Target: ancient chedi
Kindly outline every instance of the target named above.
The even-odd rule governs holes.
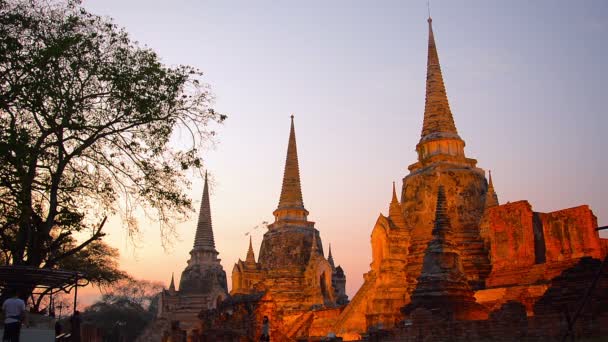
[[[410,293],[415,287],[417,278],[421,271],[424,252],[431,237],[434,214],[434,198],[440,184],[445,187],[448,209],[447,214],[454,230],[454,240],[460,246],[466,246],[461,257],[464,269],[473,287],[478,288],[484,285],[482,280],[489,271],[489,261],[485,253],[483,242],[479,235],[479,221],[484,211],[488,188],[483,170],[476,167],[476,160],[467,158],[464,151],[465,143],[458,134],[448,100],[441,70],[432,27],[432,21],[429,17],[428,24],[429,35],[427,65],[426,97],[421,139],[416,147],[418,161],[408,167],[410,174],[403,179],[401,202],[404,217],[411,230],[411,236],[407,270]]]
[[[250,242],[246,260],[237,262],[233,268],[232,277],[233,284],[231,294],[247,294],[263,292],[275,302],[278,311],[286,314],[308,310],[312,307],[330,307],[346,302],[344,274],[340,267],[333,267],[333,257],[331,262],[324,257],[323,248],[319,232],[314,226],[314,222],[308,221],[309,212],[305,209],[302,196],[294,122],[292,117],[283,181],[278,207],[274,212],[275,221],[268,226],[268,230],[264,235],[260,249],[259,258],[256,262],[252,246]]]
[[[422,272],[417,281],[417,285],[411,296],[411,303],[404,307],[403,312],[409,314],[418,308],[424,308],[432,311],[439,310],[446,314],[448,318],[463,319],[488,319],[488,309],[477,303],[466,276],[460,258],[460,252],[453,241],[454,237],[450,221],[446,214],[446,200],[444,188],[440,184],[438,191],[434,227],[432,231],[433,239],[429,242],[425,253]]]
[[[449,287],[451,279],[441,279],[437,264],[433,264],[445,249],[450,254],[443,254],[467,281],[458,280],[459,291],[466,297],[444,297],[444,311],[449,311],[450,302],[465,302],[464,311],[452,312],[459,319],[479,318],[485,316],[477,304],[481,304],[489,311],[499,310],[507,301],[517,301],[523,304],[528,314],[532,316],[534,304],[550,286],[552,279],[585,257],[602,258],[606,253],[606,239],[600,239],[597,230],[597,220],[587,205],[550,213],[536,213],[526,200],[500,206],[491,176],[486,180],[484,171],[476,166],[477,160],[465,157],[465,143],[458,133],[449,104],[439,61],[431,19],[428,18],[428,47],[425,107],[420,140],[416,146],[418,161],[408,167],[410,173],[403,178],[400,202],[394,193],[390,203],[388,216],[380,215],[371,233],[372,252],[371,270],[364,275],[364,283],[348,305],[340,314],[331,330],[346,340],[355,339],[371,328],[393,328],[417,307],[434,307],[428,299],[435,289]],[[448,239],[437,238],[436,214],[440,223],[449,224],[451,233]],[[436,198],[441,185],[445,198],[438,208]],[[475,301],[471,301],[468,290],[473,292]]]
[[[207,174],[205,174],[204,187],[193,248],[190,252],[190,257],[180,279],[179,289],[176,289],[173,276],[168,290],[161,291],[158,318],[168,320],[172,325],[179,324],[179,329],[186,332],[196,328],[199,322],[198,315],[202,310],[215,308],[219,302],[228,297],[226,275],[218,258],[218,253],[216,249],[213,232]]]

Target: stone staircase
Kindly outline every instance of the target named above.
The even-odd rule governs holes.
[[[363,313],[366,311],[364,307],[360,306],[365,305],[365,301],[368,297],[369,292],[374,286],[376,282],[376,276],[368,273],[364,283],[344,310],[339,316],[333,328],[334,332],[337,334],[342,334],[348,330],[344,325],[347,320],[355,313]],[[363,326],[363,331],[365,328]]]
[[[303,330],[308,330],[314,318],[314,312],[309,311],[304,313],[297,318],[294,323],[288,330],[285,335],[290,338],[294,338],[301,334],[297,334]]]

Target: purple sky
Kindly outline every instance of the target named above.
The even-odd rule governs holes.
[[[400,182],[416,158],[414,147],[419,140],[423,114],[427,47],[426,1],[154,1],[84,0],[85,7],[95,13],[112,17],[138,41],[156,50],[167,65],[188,64],[201,68],[216,97],[216,108],[230,116],[219,130],[218,145],[204,157],[214,181],[211,200],[216,244],[228,276],[236,259],[245,257],[248,239],[244,234],[263,221],[270,221],[278,202],[289,129],[289,115],[294,112],[304,200],[326,247],[331,241],[334,258],[346,270],[348,294],[353,297],[371,263],[370,232],[380,211],[387,213],[392,181]],[[431,4],[435,35],[448,95],[460,135],[466,142],[466,156],[478,159],[478,167],[492,170],[500,203],[528,199],[536,211],[551,211],[589,203],[601,225],[608,225],[606,133],[608,122],[605,112],[608,44],[608,1],[436,1]],[[180,239],[168,253],[160,247],[158,226],[143,222],[142,249],[130,248],[117,218],[109,229],[109,242],[121,248],[123,266],[134,275],[168,282],[172,271],[180,276],[192,245],[195,222],[179,225]],[[256,257],[264,229],[254,229],[253,239]],[[191,194],[198,202],[202,191],[201,180],[195,179]]]

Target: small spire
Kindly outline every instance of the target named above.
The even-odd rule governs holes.
[[[393,189],[392,199],[391,203],[399,203],[398,199],[397,198],[396,190],[395,186],[395,182],[393,180],[393,186],[392,191]]]
[[[252,246],[252,238],[250,234],[249,248],[248,249],[246,260],[247,263],[255,263],[255,257],[254,252]]]
[[[327,259],[329,263],[332,267],[333,268],[335,268],[335,266],[332,254],[331,247],[331,242],[329,245],[328,257]]]
[[[209,193],[208,186],[208,175],[206,170],[205,175],[203,194],[199,212],[196,234],[195,233],[194,249],[210,249],[215,250],[215,246],[212,225]]]
[[[311,251],[311,255],[315,255],[318,254],[319,248],[318,250],[317,238],[316,233],[313,233],[312,242]]]
[[[449,219],[446,212],[446,199],[444,187],[440,185],[438,189],[435,219],[435,224],[432,233],[433,237],[428,244],[423,258],[422,269],[415,288],[411,296],[411,302],[402,309],[403,313],[408,314],[421,307],[439,312],[446,313],[457,319],[465,317],[482,317],[487,314],[487,309],[475,302],[474,293],[471,289],[463,269],[459,248],[452,240],[452,231]]]
[[[489,170],[489,174],[488,187],[486,195],[486,208],[495,207],[493,206],[498,206],[499,204],[498,198],[493,185],[491,170]]]
[[[172,271],[172,274],[171,279],[169,287],[169,291],[174,292],[176,291],[175,287],[174,278],[174,274]]]
[[[389,218],[397,227],[402,228],[406,228],[405,221],[402,212],[402,208],[398,200],[395,186],[395,182],[393,182],[392,195],[392,199],[389,205]]]

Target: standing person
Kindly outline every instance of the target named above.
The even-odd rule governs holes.
[[[21,325],[25,318],[25,302],[18,297],[18,292],[13,289],[9,291],[10,298],[6,299],[2,305],[2,309],[5,315],[4,326],[3,342],[19,342]]]
[[[76,342],[80,342],[81,340],[81,331],[80,327],[81,323],[81,319],[80,314],[78,310],[76,310],[73,315],[70,319],[71,329],[71,341]]]
[[[267,316],[264,316],[263,319],[262,329],[262,333],[260,337],[260,341],[270,341],[269,328],[269,320]]]
[[[54,327],[55,333],[55,337],[56,337],[62,334],[62,326],[59,320],[58,319],[55,323]]]

